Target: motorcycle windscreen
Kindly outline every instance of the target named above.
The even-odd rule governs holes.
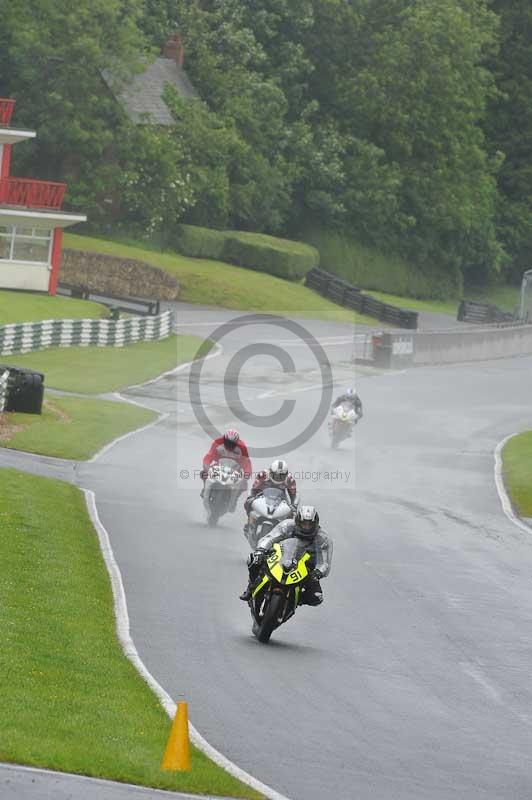
[[[271,487],[264,490],[263,495],[268,507],[275,507],[279,505],[285,498],[285,494],[284,490]]]
[[[286,569],[296,566],[307,550],[306,543],[296,537],[291,537],[280,542],[281,554],[281,565]]]
[[[240,472],[241,470],[240,464],[235,459],[227,458],[221,458],[218,463],[219,463],[221,467],[227,467],[233,471],[237,471]]]

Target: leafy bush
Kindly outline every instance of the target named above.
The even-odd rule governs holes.
[[[319,254],[314,247],[301,243],[260,234],[237,232],[227,234],[223,260],[242,266],[271,274],[289,280],[296,280],[302,278],[311,269],[319,265]]]
[[[189,225],[179,225],[176,232],[175,245],[181,253],[188,256],[215,259],[263,272],[290,280],[299,280],[311,269],[319,265],[319,254],[315,248],[306,244],[261,234],[233,231],[217,231]]]
[[[363,245],[358,241],[338,232],[315,229],[304,234],[303,238],[313,244],[319,251],[323,269],[338,275],[353,284],[361,288],[421,299],[447,299],[462,296],[462,278],[459,269],[449,270],[438,269],[432,264],[427,264],[426,268],[411,264],[397,256],[384,253],[374,248]]]
[[[177,226],[174,240],[172,242],[181,254],[191,257],[219,260],[223,260],[223,253],[225,244],[226,236],[225,232],[196,226],[182,224]]]

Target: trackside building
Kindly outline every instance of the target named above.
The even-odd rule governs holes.
[[[35,132],[11,127],[11,118],[15,104],[15,100],[0,98],[0,288],[46,292],[53,295],[56,291],[61,260],[63,229],[86,220],[86,216],[61,211],[66,184],[15,177],[10,176],[12,146],[20,142],[35,138]]]

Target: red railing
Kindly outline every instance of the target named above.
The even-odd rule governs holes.
[[[66,184],[35,180],[31,179],[6,178],[0,180],[0,204],[60,210],[66,189]]]
[[[11,99],[4,98],[0,98],[0,125],[5,126],[9,125],[10,121],[15,105],[16,101]]]

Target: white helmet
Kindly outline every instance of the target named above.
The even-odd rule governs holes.
[[[271,463],[269,470],[269,478],[275,483],[282,484],[286,479],[288,475],[288,466],[286,462],[282,460],[278,459]]]
[[[315,507],[311,506],[300,506],[297,511],[295,518],[295,535],[300,538],[305,539],[313,539],[319,528],[319,516]]]

